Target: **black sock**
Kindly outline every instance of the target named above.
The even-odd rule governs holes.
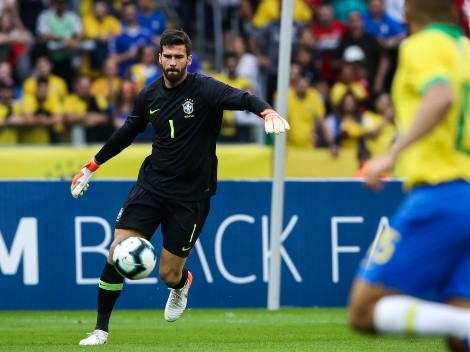
[[[116,271],[113,265],[107,262],[104,268],[100,279],[98,293],[98,312],[97,321],[95,329],[102,330],[108,332],[108,326],[111,314],[115,304],[122,290],[124,278]]]
[[[183,268],[182,272],[182,276],[180,282],[176,285],[170,288],[175,289],[179,289],[183,288],[186,283],[186,282],[188,278],[188,270],[185,268]]]

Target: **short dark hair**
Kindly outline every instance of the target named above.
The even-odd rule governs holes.
[[[453,16],[454,0],[407,0],[406,3],[413,8],[414,15],[416,19],[424,24],[435,22],[441,22],[445,23],[453,21]]]
[[[190,55],[192,48],[192,43],[189,37],[183,30],[173,29],[165,30],[161,37],[160,42],[160,53],[162,53],[164,45],[165,46],[185,45],[187,55]]]

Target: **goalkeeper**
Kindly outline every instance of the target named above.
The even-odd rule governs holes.
[[[210,208],[210,199],[216,192],[217,170],[216,139],[221,127],[223,110],[247,110],[264,118],[266,133],[280,133],[289,129],[289,124],[263,100],[244,91],[239,90],[206,76],[187,73],[192,60],[190,38],[182,30],[168,30],[161,36],[159,58],[163,71],[163,76],[144,88],[135,99],[134,106],[124,125],[112,135],[100,150],[73,179],[70,191],[74,197],[81,196],[88,187],[88,183],[92,175],[99,167],[131,144],[139,132],[143,132],[150,122],[155,131],[151,155],[146,158],[141,166],[136,184],[132,188],[117,217],[114,238],[100,279],[98,291],[98,313],[95,329],[88,337],[80,341],[80,345],[99,345],[107,343],[110,315],[123,287],[123,277],[116,272],[112,263],[113,250],[118,243],[130,236],[139,236],[150,239],[160,225],[163,236],[163,248],[160,256],[159,269],[160,277],[171,290],[165,309],[164,318],[170,322],[177,320],[186,308],[188,291],[192,282],[192,276],[185,266],[186,260],[201,232]]]

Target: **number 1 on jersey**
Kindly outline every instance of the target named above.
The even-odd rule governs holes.
[[[170,137],[173,138],[174,138],[174,127],[173,120],[171,119],[169,120],[170,130]]]

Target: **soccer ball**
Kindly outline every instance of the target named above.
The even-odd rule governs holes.
[[[156,265],[156,255],[153,245],[147,240],[140,237],[129,237],[118,244],[115,248],[113,255],[113,261],[116,271],[124,277],[133,280],[138,280],[144,278],[150,274]]]

